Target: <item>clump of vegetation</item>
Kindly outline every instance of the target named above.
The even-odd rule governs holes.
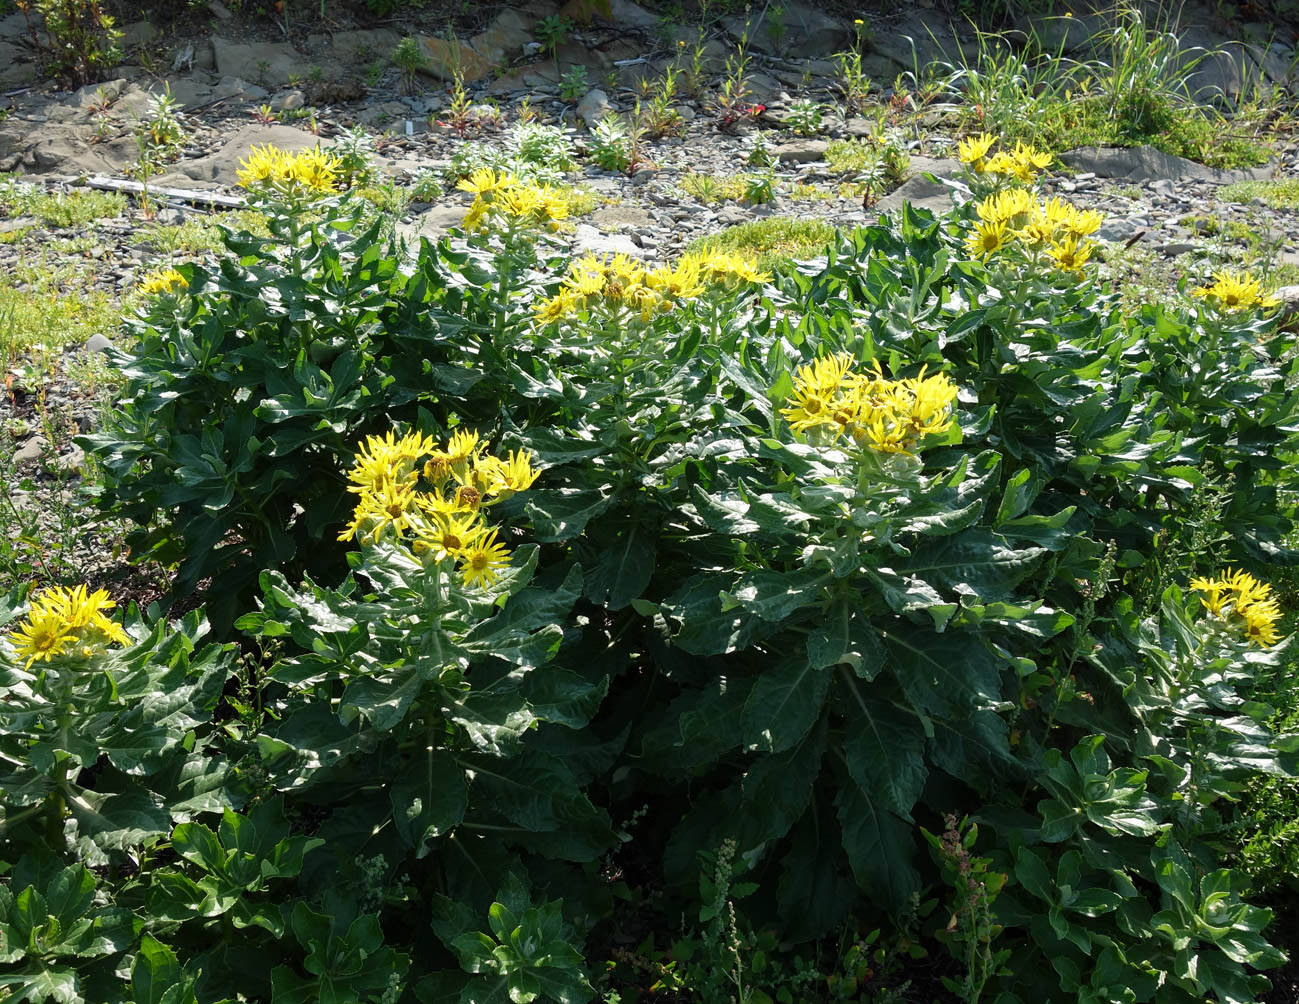
[[[1248,181],[1221,186],[1216,194],[1223,200],[1238,202],[1248,202],[1257,198],[1272,208],[1287,209],[1299,208],[1299,179],[1279,179],[1266,181]]]
[[[122,33],[99,0],[16,0],[16,5],[26,18],[29,36],[42,71],[71,87],[78,87],[102,79],[105,72],[122,59],[120,44]]]
[[[732,226],[717,233],[698,238],[688,246],[690,252],[722,251],[748,257],[755,262],[756,267],[766,270],[775,270],[791,260],[803,260],[821,255],[835,239],[837,232],[834,226],[826,221],[806,218],[773,216]]]
[[[123,194],[115,192],[103,192],[86,189],[73,189],[69,191],[48,191],[41,185],[21,181],[12,177],[2,177],[0,181],[0,207],[13,216],[33,216],[45,227],[68,228],[84,226],[97,220],[116,218],[126,211],[127,201]]]

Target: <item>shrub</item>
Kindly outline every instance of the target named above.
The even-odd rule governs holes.
[[[487,171],[471,176],[473,233],[402,258],[330,234],[344,219],[328,194],[302,195],[330,166],[309,153],[300,164],[265,156],[245,169],[269,194],[271,240],[231,237],[220,269],[181,268],[186,290],[159,298],[143,320],[120,432],[94,442],[115,466],[113,491],[157,523],[153,539],[229,588],[260,562],[260,603],[238,623],[263,649],[233,675],[214,724],[187,710],[158,728],[182,792],[128,772],[139,745],[97,747],[98,720],[75,732],[79,762],[104,753],[107,779],[78,775],[78,795],[152,806],[143,836],[55,847],[114,864],[139,842],[152,865],[136,879],[43,867],[36,847],[70,818],[42,779],[63,768],[32,690],[65,680],[17,670],[10,642],[0,657],[16,693],[4,755],[27,771],[5,797],[34,811],[12,824],[24,851],[9,881],[23,910],[65,902],[53,889],[82,889],[62,920],[105,928],[88,966],[120,996],[131,951],[213,996],[309,995],[331,980],[357,997],[587,999],[594,991],[579,951],[622,953],[623,926],[673,931],[690,915],[680,951],[699,955],[660,985],[757,1002],[797,986],[781,947],[879,927],[884,956],[920,941],[950,951],[949,986],[970,1000],[1248,1001],[1283,956],[1264,939],[1271,913],[1246,901],[1243,877],[1219,861],[1242,785],[1295,772],[1299,740],[1275,734],[1255,680],[1280,668],[1279,605],[1267,581],[1291,553],[1296,361],[1250,277],[1225,273],[1184,301],[1124,314],[1075,252],[1099,221],[985,171],[986,198],[944,218],[914,208],[838,239],[814,265],[766,279],[739,255],[700,254],[654,270],[617,256],[546,261],[557,202]],[[302,573],[302,555],[338,535],[357,541],[345,562]],[[112,671],[74,678],[106,702],[125,689]],[[176,672],[137,713],[158,716],[188,675]],[[832,960],[843,988],[862,958],[839,945]],[[81,945],[35,950],[47,968]],[[637,955],[667,969],[649,938]]]
[[[41,70],[73,88],[102,79],[105,72],[120,61],[122,54],[119,44],[123,33],[114,26],[114,18],[103,10],[99,0],[19,0],[17,6],[26,18],[30,36]]]

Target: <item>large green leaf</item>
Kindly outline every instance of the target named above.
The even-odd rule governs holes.
[[[913,826],[892,813],[886,808],[882,799],[853,782],[844,785],[834,800],[842,833],[843,846],[858,884],[880,908],[898,912],[922,886],[920,874],[914,864],[915,846]]]
[[[850,706],[858,714],[852,715],[842,747],[845,763],[855,783],[875,801],[905,820],[911,821],[910,813],[919,798],[928,773],[924,758],[926,739],[924,728],[918,719],[901,708],[867,699]]]
[[[763,670],[750,692],[743,711],[742,724],[744,742],[749,748],[777,752],[788,749],[800,741],[814,725],[820,716],[833,671],[814,668],[802,652],[798,651]]]
[[[415,858],[422,858],[430,852],[433,840],[451,831],[463,818],[468,802],[468,790],[463,770],[449,753],[428,749],[413,760],[390,789],[394,823],[404,842],[415,850]]]

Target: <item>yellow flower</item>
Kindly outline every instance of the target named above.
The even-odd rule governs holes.
[[[975,229],[966,239],[966,247],[971,255],[984,259],[1003,248],[1007,242],[1008,234],[1006,222],[980,222],[975,225]]]
[[[1005,223],[1009,225],[1015,223],[1019,217],[1026,217],[1034,207],[1030,193],[1023,189],[1015,188],[1003,191],[988,197],[976,204],[976,212],[980,219],[990,223]]]
[[[996,141],[996,137],[992,134],[984,132],[974,137],[960,140],[958,144],[958,155],[961,162],[972,166],[975,171],[982,171],[984,159],[992,146]]]
[[[86,585],[74,587],[51,587],[44,590],[32,604],[27,617],[11,636],[18,657],[25,657],[28,668],[37,660],[49,661],[72,650],[81,658],[89,658],[112,644],[129,644],[130,640],[120,625],[106,616],[106,612],[116,606],[103,588],[91,593]]]
[[[1034,248],[1039,248],[1053,243],[1056,238],[1056,229],[1049,221],[1038,219],[1029,223],[1024,227],[1016,232],[1015,236],[1022,242]]]
[[[160,295],[177,293],[187,288],[187,281],[181,273],[173,268],[166,268],[151,273],[143,278],[140,283],[140,291],[147,295]]]
[[[432,438],[415,432],[408,433],[398,438],[391,429],[384,437],[369,435],[356,456],[347,476],[351,484],[347,490],[357,493],[381,493],[385,484],[392,483],[401,486],[412,485],[417,479],[415,464],[419,458],[433,452]]]
[[[496,540],[497,530],[494,528],[480,536],[460,554],[462,579],[464,586],[471,586],[478,584],[485,588],[491,585],[499,576],[499,569],[509,564],[509,553],[505,546]]]
[[[1272,646],[1280,637],[1276,625],[1282,614],[1279,604],[1273,595],[1270,585],[1261,582],[1249,573],[1239,570],[1230,570],[1213,579],[1195,577],[1188,583],[1191,590],[1201,593],[1201,602],[1210,615],[1236,626],[1248,641],[1263,646]]]
[[[352,522],[339,535],[338,540],[343,541],[353,538],[358,532],[362,532],[361,542],[377,542],[389,529],[399,536],[415,525],[414,517],[418,509],[416,491],[414,484],[399,484],[386,480],[377,490],[364,492],[355,508]]]
[[[526,490],[536,481],[540,472],[532,467],[530,457],[522,451],[513,451],[503,460],[496,458],[489,458],[491,462],[485,466],[488,472],[489,490],[502,501],[517,492]]]
[[[1043,170],[1050,166],[1053,158],[1050,153],[1040,151],[1030,145],[1025,144],[1021,141],[1017,141],[1016,146],[1012,154],[1014,160],[1030,172]]]
[[[1095,245],[1090,242],[1080,241],[1075,236],[1069,236],[1048,248],[1046,253],[1056,264],[1060,269],[1080,274],[1094,249]]]
[[[253,147],[248,158],[242,162],[237,174],[240,185],[250,190],[273,189],[289,193],[324,194],[333,192],[336,187],[336,176],[340,163],[337,158],[320,151],[318,147],[293,154],[286,153],[268,144],[262,147]]]
[[[437,514],[429,525],[417,534],[416,550],[431,550],[436,561],[449,557],[460,558],[486,531],[475,512],[452,514]]]
[[[25,621],[12,633],[11,638],[17,657],[26,659],[27,669],[38,660],[51,661],[54,657],[63,653],[74,641],[66,620],[57,610],[33,606]]]
[[[1276,307],[1280,302],[1277,298],[1263,294],[1260,281],[1244,272],[1221,271],[1213,273],[1214,283],[1210,286],[1199,287],[1191,291],[1193,297],[1210,299],[1217,308],[1235,311],[1260,307],[1265,308]]]
[[[538,304],[534,311],[534,315],[540,323],[546,324],[556,322],[576,313],[580,306],[577,295],[571,289],[563,289],[554,296]]]
[[[459,180],[456,189],[470,193],[478,197],[489,196],[500,190],[512,188],[518,184],[517,179],[511,174],[504,172],[500,174],[489,168],[484,168],[474,171],[469,177]]]

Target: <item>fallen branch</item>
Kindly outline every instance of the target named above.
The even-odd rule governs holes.
[[[210,192],[157,186],[148,186],[147,193],[150,197],[179,201],[192,204],[206,204],[210,206],[231,209],[243,208],[246,204],[242,198]],[[88,179],[84,185],[95,189],[142,194],[146,188],[141,182],[96,176]]]

